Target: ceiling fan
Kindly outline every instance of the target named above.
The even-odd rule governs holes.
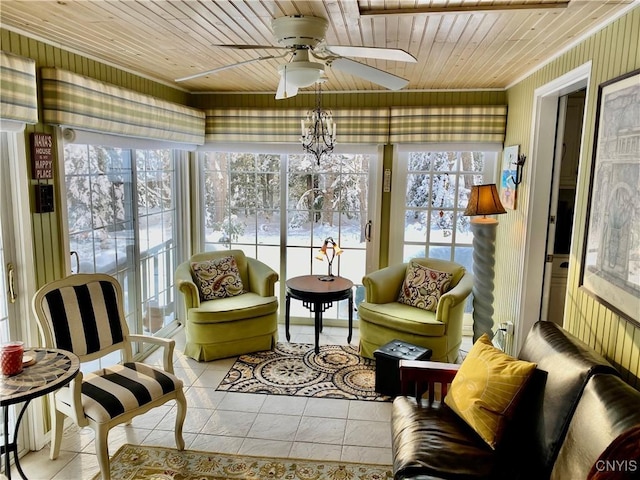
[[[260,61],[290,56],[289,61],[279,66],[280,80],[275,99],[289,98],[296,95],[299,88],[303,88],[325,80],[325,70],[327,66],[346,73],[360,77],[391,90],[398,90],[408,85],[408,80],[368,65],[345,57],[367,58],[408,62],[416,62],[416,58],[402,49],[352,46],[334,46],[323,43],[328,26],[328,22],[325,18],[301,15],[275,18],[272,23],[273,34],[279,46],[267,45],[215,45],[219,47],[247,50],[285,50],[281,55],[267,55],[176,79],[176,83],[185,81]]]

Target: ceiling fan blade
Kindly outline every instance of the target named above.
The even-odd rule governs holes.
[[[204,76],[217,73],[229,69],[234,68],[263,60],[271,59],[276,58],[280,58],[275,56],[266,56],[248,60],[233,64],[228,65],[188,76],[175,79],[176,82],[180,82],[185,81]]]
[[[284,76],[281,76],[275,98],[277,100],[289,98],[296,96],[298,92],[298,88],[294,86],[287,85],[285,81]]]
[[[339,46],[327,45],[325,48],[331,52],[341,56],[378,59],[387,60],[409,62],[415,63],[417,61],[415,57],[409,53],[401,49],[354,46]]]
[[[382,86],[391,90],[398,90],[404,88],[409,82],[408,80],[368,65],[345,58],[338,58],[330,63],[331,67],[346,73],[361,77],[374,83]]]
[[[214,47],[227,48],[241,50],[248,50],[261,49],[265,50],[269,49],[276,50],[290,50],[289,47],[276,46],[270,45],[232,45],[216,44],[211,45]]]

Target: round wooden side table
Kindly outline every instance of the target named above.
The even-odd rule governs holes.
[[[349,299],[348,334],[347,343],[351,343],[353,319],[353,282],[343,277],[336,276],[330,281],[322,281],[327,276],[317,275],[305,275],[291,278],[286,281],[286,295],[285,328],[287,341],[290,341],[289,327],[290,323],[290,298],[301,300],[304,306],[314,313],[315,352],[319,354],[319,335],[322,330],[322,313],[331,307],[334,301]]]

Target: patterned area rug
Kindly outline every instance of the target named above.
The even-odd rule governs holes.
[[[111,459],[111,478],[122,480],[210,480],[237,479],[253,480],[266,479],[303,480],[393,480],[392,470],[390,466],[372,465],[335,461],[318,461],[283,458],[271,458],[222,454],[190,450],[180,451],[163,447],[145,446],[122,445]],[[92,480],[99,480],[101,474],[97,474]]]
[[[311,397],[320,397],[359,400],[390,401],[389,397],[378,394],[375,390],[375,361],[360,357],[356,348],[349,345],[322,345],[318,354],[314,353],[314,346],[310,344],[278,343],[273,350],[241,355],[217,389],[225,391]]]

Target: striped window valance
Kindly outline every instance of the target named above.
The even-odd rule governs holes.
[[[43,93],[43,114],[45,123],[68,126],[90,131],[133,137],[199,145],[204,144],[205,116],[203,111],[135,92],[70,72],[54,68],[41,69]]]
[[[418,143],[437,142],[441,143],[460,142],[482,142],[503,143],[505,134],[507,111],[507,106],[431,106],[429,107],[392,107],[390,111],[390,143]]]
[[[333,117],[336,124],[337,134],[337,139],[338,143],[351,144],[363,143],[368,144],[384,144],[388,143],[389,133],[389,108],[382,109],[378,108],[364,109],[339,109],[333,110]]]
[[[304,109],[270,109],[229,108],[225,109],[206,109],[206,129],[205,139],[207,143],[224,142],[255,143],[289,143],[298,142],[301,132],[301,120],[306,117],[308,110]],[[338,142],[344,144],[354,144],[358,143],[375,144],[387,143],[388,135],[388,109],[377,109],[332,109],[333,116],[337,126]]]
[[[11,120],[35,125],[38,121],[36,73],[36,65],[34,60],[1,51],[0,56],[0,118],[4,120]]]

